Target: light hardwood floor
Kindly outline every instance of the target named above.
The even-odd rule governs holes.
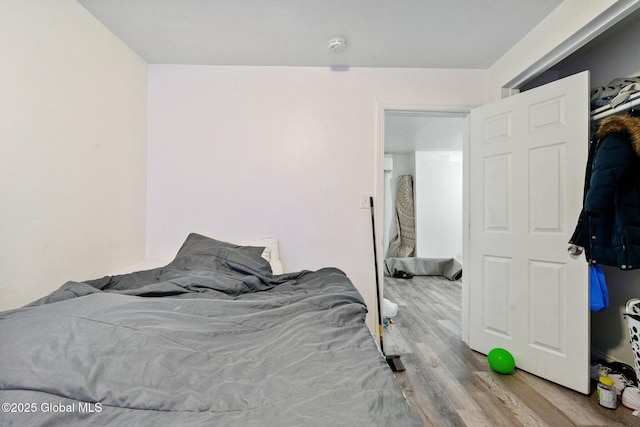
[[[412,407],[426,426],[549,426],[553,427],[572,426],[640,426],[640,418],[632,415],[633,411],[620,405],[615,411],[599,406],[595,393],[586,396],[516,369],[511,375],[500,375],[491,370],[485,356],[470,349],[461,340],[461,283],[434,276],[417,276],[409,280],[385,277],[384,297],[399,305],[399,311],[392,324],[384,329],[385,352],[399,354],[407,371],[396,374]]]

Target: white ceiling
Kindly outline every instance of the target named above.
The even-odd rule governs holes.
[[[557,6],[561,0],[77,0],[109,29],[149,63],[272,66],[401,67],[487,69]],[[328,40],[337,35],[347,39],[347,49],[341,53],[332,53],[327,49]]]

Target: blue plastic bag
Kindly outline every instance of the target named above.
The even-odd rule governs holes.
[[[589,278],[590,310],[593,311],[600,311],[608,308],[609,304],[608,290],[607,287],[604,273],[601,266],[596,264],[591,264],[589,267]]]

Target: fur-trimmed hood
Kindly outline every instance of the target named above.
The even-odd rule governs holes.
[[[640,117],[635,117],[628,115],[619,115],[606,118],[602,121],[596,133],[596,138],[601,139],[609,134],[614,133],[619,133],[624,134],[630,137],[630,141],[636,154],[640,157]]]

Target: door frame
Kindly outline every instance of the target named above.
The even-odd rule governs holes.
[[[413,104],[402,104],[378,103],[375,161],[375,177],[374,198],[375,202],[374,213],[376,219],[376,245],[378,272],[378,277],[384,278],[384,208],[385,204],[384,193],[384,163],[385,131],[385,113],[394,111],[410,113],[414,112],[430,114],[443,117],[464,117],[463,132],[463,221],[462,225],[463,229],[462,256],[463,270],[468,257],[469,243],[469,177],[470,121],[470,111],[478,106],[440,106]],[[463,272],[462,279],[462,341],[468,344],[469,292],[468,283]],[[380,280],[380,287],[384,296],[384,280]],[[378,331],[375,332],[376,339],[379,339]]]

